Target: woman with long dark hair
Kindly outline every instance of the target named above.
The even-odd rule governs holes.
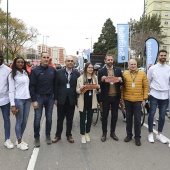
[[[85,64],[84,73],[78,78],[77,82],[77,86],[76,90],[79,95],[78,100],[78,107],[80,114],[80,134],[82,135],[81,142],[84,143],[89,142],[90,140],[89,134],[91,127],[92,120],[93,114],[93,110],[97,108],[96,88],[97,89],[101,87],[98,84],[98,80],[95,74],[94,73],[94,69],[92,63],[89,62]],[[83,90],[84,88],[86,89],[87,84],[94,84],[96,85],[95,89],[89,90],[87,90],[84,94]],[[87,120],[87,123],[84,122]]]
[[[11,111],[14,116],[15,114],[16,119],[15,130],[17,139],[16,144],[17,148],[21,149],[22,150],[27,150],[28,148],[28,144],[23,141],[22,137],[25,130],[29,114],[31,101],[30,99],[29,84],[29,75],[26,68],[26,61],[21,57],[16,57],[13,62],[12,70],[9,76],[9,95],[11,107]]]

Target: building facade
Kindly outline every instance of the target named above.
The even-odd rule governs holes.
[[[51,58],[52,56],[52,62],[56,64],[59,64],[64,65],[65,57],[66,57],[66,53],[65,48],[61,47],[56,47],[58,46],[51,47],[41,44],[40,43],[37,47],[39,56],[40,56],[42,52],[47,52],[50,56]]]
[[[145,0],[145,14],[148,15],[156,14],[161,15],[161,25],[163,28],[162,30],[165,35],[167,36],[163,41],[164,44],[160,45],[159,49],[164,49],[168,51],[168,56],[169,56],[168,60],[170,61],[169,59],[170,57],[170,0]]]

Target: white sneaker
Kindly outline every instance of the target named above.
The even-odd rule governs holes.
[[[157,125],[156,124],[155,120],[154,122],[153,120],[153,126]]]
[[[86,139],[85,135],[82,135],[81,142],[82,143],[86,143]]]
[[[17,148],[18,148],[22,150],[28,150],[28,146],[27,146],[22,142],[19,144],[17,144]]]
[[[8,139],[4,142],[4,146],[5,146],[9,149],[10,149],[14,148],[14,144],[12,143],[10,139]]]
[[[154,138],[153,133],[150,133],[148,136],[148,140],[150,143],[154,143]]]
[[[22,140],[22,143],[28,147],[28,144]],[[16,140],[15,144],[17,147],[18,144],[18,140]]]
[[[87,132],[85,135],[85,138],[88,143],[89,141],[90,143],[90,138]]]
[[[164,144],[168,143],[167,142],[167,141],[163,136],[161,133],[160,135],[156,135],[156,139],[163,143]]]

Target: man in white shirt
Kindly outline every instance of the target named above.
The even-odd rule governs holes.
[[[2,113],[4,121],[5,136],[5,140],[4,145],[9,149],[10,149],[14,148],[14,144],[11,142],[10,137],[10,106],[9,97],[8,80],[8,76],[11,71],[11,69],[5,65],[2,63],[4,63],[4,59],[2,51],[0,51],[0,78],[1,82],[0,89],[0,106]]]
[[[170,81],[170,68],[167,64],[166,66],[167,51],[165,50],[160,50],[158,53],[158,63],[150,68],[148,72],[148,78],[150,90],[150,112],[148,118],[148,124],[149,128],[148,129],[149,131],[148,140],[150,143],[154,143],[153,128],[153,122],[154,116],[158,105],[159,111],[158,130],[158,134],[156,135],[156,139],[163,143],[167,143],[166,139],[165,139],[161,133],[162,133],[164,125],[165,119],[166,111],[168,104],[169,93]]]

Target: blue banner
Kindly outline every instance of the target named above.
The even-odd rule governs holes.
[[[159,49],[159,45],[158,41],[154,38],[150,37],[152,38],[148,38],[145,43],[146,49],[146,70],[149,70],[150,67],[155,64],[157,56]]]
[[[118,45],[118,63],[123,63],[128,62],[128,56],[129,40],[129,25],[127,24],[117,24],[117,29],[118,37],[117,35]]]

